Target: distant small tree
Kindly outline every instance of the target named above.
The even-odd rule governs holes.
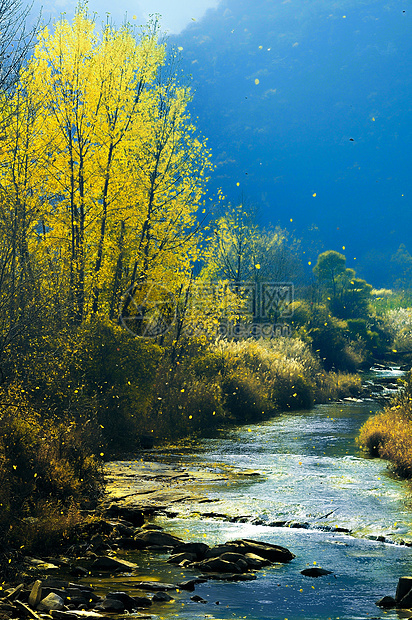
[[[370,309],[370,305],[372,286],[363,279],[352,277],[341,290],[338,296],[331,300],[330,307],[334,315],[340,318],[365,318],[368,314]]]
[[[412,286],[412,257],[404,244],[400,244],[400,245],[396,252],[390,257],[390,266],[395,286],[397,287],[410,289]]]
[[[230,205],[216,219],[212,226],[213,232],[211,239],[205,254],[205,267],[203,271],[205,276],[212,280],[221,279],[238,284],[245,281],[254,281],[257,261],[256,256],[256,246],[258,231],[256,212],[242,203],[234,206]]]
[[[356,277],[356,271],[350,268],[346,268],[346,259],[344,255],[334,251],[327,251],[319,255],[317,262],[313,270],[320,283],[325,285],[327,297],[327,305],[334,316],[342,319],[353,318],[364,318],[368,315],[372,286],[362,279]]]
[[[298,256],[299,241],[295,240],[287,231],[279,227],[264,229],[259,227],[256,209],[246,207],[243,203],[236,206],[229,205],[222,215],[216,219],[213,229],[213,236],[205,255],[205,264],[204,272],[211,279],[224,279],[234,283],[271,281],[280,282],[295,280],[301,276],[301,262]]]
[[[313,270],[314,273],[317,277],[320,283],[324,283],[328,289],[330,289],[334,298],[336,297],[337,289],[337,284],[340,276],[344,274],[346,267],[346,260],[345,256],[336,251],[330,250],[320,254],[318,257],[317,262]]]

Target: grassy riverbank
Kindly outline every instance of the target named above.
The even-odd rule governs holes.
[[[96,321],[78,328],[33,339],[29,348],[20,351],[13,370],[14,381],[5,381],[0,387],[1,434],[0,439],[0,528],[4,548],[23,546],[27,552],[55,545],[69,535],[71,528],[81,520],[81,509],[94,506],[103,487],[102,463],[113,454],[138,450],[141,442],[165,440],[209,431],[222,425],[267,419],[280,411],[309,408],[315,403],[356,395],[360,389],[359,376],[325,372],[309,345],[297,338],[278,338],[270,341],[206,342],[192,340],[180,343],[179,349],[132,337],[123,329],[107,322]]]
[[[373,416],[361,427],[358,442],[362,446],[373,456],[389,460],[395,472],[406,478],[412,478],[412,372],[409,372],[399,392],[392,400],[382,413]]]

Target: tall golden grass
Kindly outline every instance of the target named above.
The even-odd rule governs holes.
[[[357,442],[368,451],[370,455],[389,460],[392,464],[395,471],[401,475],[408,478],[412,477],[412,422],[398,409],[387,409],[383,413],[377,414],[367,420],[367,422],[361,427]]]
[[[407,478],[412,478],[412,373],[409,373],[398,393],[389,405],[384,411],[369,418],[361,428],[357,440],[360,446],[367,450],[370,455],[389,460],[397,474]]]

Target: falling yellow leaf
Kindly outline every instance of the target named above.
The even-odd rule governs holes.
[[[179,46],[178,49],[179,51],[183,51],[183,47]]]
[[[257,77],[254,81],[256,86],[257,85],[260,83],[260,82],[258,78]]]

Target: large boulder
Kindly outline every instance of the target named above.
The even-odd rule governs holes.
[[[309,567],[311,568],[303,569],[301,572],[302,575],[316,578],[322,576],[330,574],[332,574],[332,571],[318,567]]]
[[[396,592],[395,599],[398,605],[402,600],[412,589],[412,576],[403,576],[399,578]],[[409,607],[404,607],[407,608]]]
[[[197,560],[201,560],[205,558],[206,554],[210,547],[207,544],[199,542],[190,542],[188,543],[183,543],[179,545],[174,548],[174,554],[181,553],[188,553],[195,554]]]
[[[186,580],[177,584],[177,587],[182,590],[190,591],[194,591],[196,585],[200,583],[203,583],[208,580],[205,578],[196,578],[192,579]]]
[[[151,599],[147,597],[136,596],[134,597],[133,597],[135,601],[135,606],[138,608],[144,608],[149,607],[153,604]]]
[[[111,557],[105,556],[98,556],[94,561],[91,567],[92,570],[97,571],[130,571],[136,569],[137,565],[131,562],[128,562],[124,560],[119,560]]]
[[[46,597],[41,600],[37,606],[38,611],[44,611],[48,612],[52,610],[62,610],[64,607],[64,600],[56,593],[52,592]]]
[[[130,506],[124,506],[113,503],[106,510],[107,514],[118,518],[122,518],[126,520],[135,526],[139,527],[144,524],[144,514],[139,508]]]
[[[138,589],[150,591],[160,591],[175,590],[176,586],[170,583],[161,582],[153,581],[139,581],[137,582],[133,582],[134,587]]]
[[[185,553],[177,553],[170,556],[167,561],[169,563],[175,564],[179,564],[185,560],[189,561],[190,562],[194,562],[197,558],[195,554],[191,553],[183,552]]]
[[[263,567],[271,564],[272,563],[268,560],[254,553],[245,553],[244,557],[250,567],[253,568],[259,569]]]
[[[204,555],[204,559],[215,558],[220,556],[225,553],[239,553],[239,546],[232,543],[223,543],[207,549]]]
[[[199,569],[203,572],[231,573],[240,573],[243,569],[236,563],[225,560],[220,557],[206,559],[200,562],[191,565]]]
[[[124,612],[126,608],[124,604],[121,600],[113,598],[106,598],[104,599],[96,605],[95,610],[106,612],[120,613]]]
[[[385,596],[380,599],[380,600],[376,602],[376,605],[383,608],[389,608],[387,609],[394,607],[396,604],[396,600],[391,596]]]
[[[220,559],[236,564],[242,571],[245,571],[249,569],[249,565],[244,555],[238,553],[228,552],[228,553],[221,554]]]
[[[134,541],[138,544],[140,543],[142,548],[149,546],[174,547],[178,547],[183,543],[182,539],[162,531],[154,530],[150,530],[146,531],[140,532],[134,536]]]
[[[239,540],[231,541],[223,545],[228,548],[227,551],[232,551],[245,554],[248,553],[253,553],[263,558],[275,563],[277,562],[284,563],[290,562],[295,556],[294,554],[284,547],[264,542],[256,541],[248,539],[241,539]]]
[[[111,593],[106,594],[106,600],[110,600],[114,599],[122,602],[125,610],[130,611],[137,607],[136,601],[133,597],[126,593],[122,591],[109,592]]]
[[[239,572],[241,573],[226,573],[220,572],[218,573],[207,573],[208,579],[218,580],[231,581],[249,581],[256,580],[257,577],[255,573],[251,573],[249,572],[245,573]]]

